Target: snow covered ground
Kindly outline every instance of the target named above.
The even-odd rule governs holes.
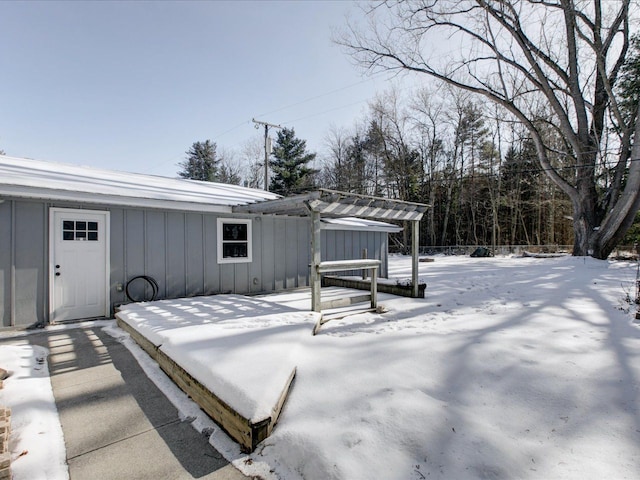
[[[63,434],[53,396],[47,364],[48,349],[38,346],[32,346],[25,341],[15,345],[0,345],[0,366],[12,375],[4,381],[4,387],[0,392],[0,405],[11,407],[11,435],[9,445],[11,451],[13,480],[20,480],[64,480],[69,479],[66,462],[66,455]]]
[[[420,264],[420,277],[428,284],[426,300],[386,297],[381,301],[390,311],[384,315],[366,314],[326,324],[318,336],[309,338],[299,355],[297,380],[278,427],[252,457],[274,466],[282,478],[404,479],[441,478],[639,478],[640,465],[640,330],[631,321],[625,296],[634,294],[635,265],[569,257],[552,259],[437,257],[434,263]],[[409,259],[395,257],[391,261],[391,275],[402,277],[410,275]]]
[[[634,306],[626,300],[635,296],[636,264],[569,257],[540,259],[512,257],[480,258],[438,256],[433,263],[420,263],[420,278],[428,284],[425,300],[380,295],[380,302],[389,310],[384,314],[360,314],[325,324],[317,336],[297,336],[298,343],[290,346],[298,374],[276,430],[250,455],[245,455],[187,399],[122,331],[112,326],[106,329],[132,349],[147,373],[167,394],[185,416],[196,417],[193,426],[212,433],[209,441],[246,474],[281,479],[330,479],[519,478],[632,479],[640,476],[640,325],[633,321]],[[390,257],[390,274],[401,280],[410,276],[410,260],[405,257]],[[237,337],[243,336],[242,322],[238,322]],[[5,382],[5,389],[11,388],[11,378]],[[0,402],[9,404],[9,397],[0,398]],[[21,442],[32,438],[20,434]]]

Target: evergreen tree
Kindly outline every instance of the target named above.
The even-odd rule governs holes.
[[[383,166],[385,155],[385,140],[382,128],[377,120],[372,120],[369,125],[364,141],[364,148],[369,157],[372,171],[370,180],[372,181],[373,185],[371,193],[375,196],[383,196],[384,191]]]
[[[640,100],[640,34],[634,34],[630,40],[629,53],[625,63],[621,68],[620,79],[616,91],[619,98],[619,104],[624,123],[620,125],[616,125],[615,130],[620,134],[622,155],[625,159],[631,157],[631,144],[632,140],[638,143],[638,139],[633,140],[634,116],[638,110],[638,104]],[[640,238],[640,213],[636,213],[633,223],[622,242],[626,244],[637,243]],[[620,163],[614,168],[610,169],[612,174],[614,187],[623,185],[628,174],[627,164]],[[607,199],[612,200],[612,193],[607,191]],[[634,159],[630,161],[638,161]]]
[[[316,154],[307,152],[306,147],[306,141],[296,138],[294,129],[285,128],[277,132],[277,137],[272,154],[273,158],[270,163],[272,171],[272,176],[269,189],[273,192],[284,196],[301,191],[314,185],[314,175],[318,172],[307,165],[316,158]]]
[[[640,96],[640,34],[636,34],[630,38],[630,44],[629,53],[625,63],[620,70],[620,79],[616,89],[619,97],[619,106],[627,125],[633,125],[633,118],[636,113]]]
[[[216,151],[217,147],[216,143],[207,140],[204,142],[195,142],[186,153],[187,155],[185,161],[178,163],[182,170],[178,172],[179,176],[183,178],[188,179],[213,182],[217,180],[219,159]]]
[[[364,140],[357,132],[350,140],[346,150],[347,164],[348,171],[344,172],[346,177],[348,187],[347,191],[359,194],[366,194],[367,190],[365,138]]]

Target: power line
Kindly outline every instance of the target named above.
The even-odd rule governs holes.
[[[314,96],[279,108],[256,116],[255,118],[258,118],[275,113],[307,103],[311,101],[319,99],[339,92],[371,81],[387,72],[380,72],[380,73],[373,75],[368,78],[355,83],[350,84],[330,91],[325,93]]]
[[[368,101],[368,99],[363,99],[358,101],[330,109],[319,112],[295,119],[283,122],[285,124],[289,124],[307,119],[318,116],[352,106],[359,104],[363,102]]]
[[[217,135],[213,136],[212,140],[216,140],[225,135],[241,127],[250,123],[250,120],[246,120],[223,132]]]

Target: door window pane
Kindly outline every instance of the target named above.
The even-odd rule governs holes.
[[[98,222],[76,221],[65,220],[63,223],[63,240],[68,241],[98,241]]]

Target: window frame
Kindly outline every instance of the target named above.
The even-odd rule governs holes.
[[[252,219],[232,218],[223,218],[219,217],[217,220],[217,263],[220,264],[248,263],[252,262],[252,246],[253,242],[252,233]],[[225,241],[223,238],[223,230],[225,224],[242,224],[247,225],[247,239],[240,241]],[[247,257],[223,257],[225,243],[244,243],[245,241],[247,245]]]

